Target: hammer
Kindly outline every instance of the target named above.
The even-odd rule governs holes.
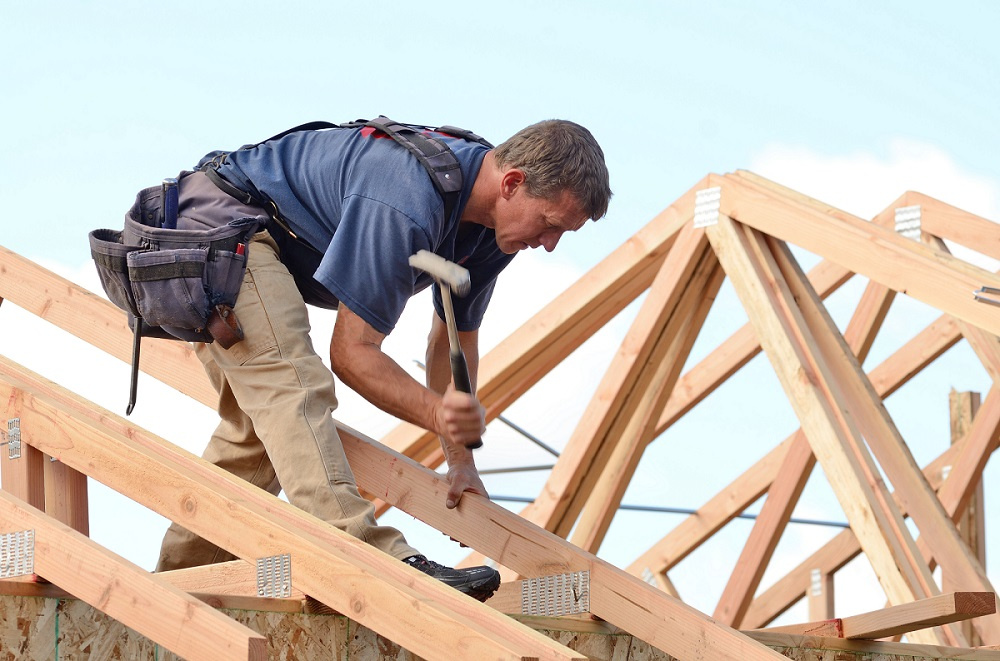
[[[449,339],[451,371],[456,390],[472,395],[471,382],[466,358],[460,344],[452,305],[451,292],[461,297],[468,294],[472,286],[468,270],[436,254],[426,250],[421,250],[409,258],[410,266],[425,272],[433,277],[440,289]],[[482,447],[483,443],[480,438],[467,445],[471,449]]]

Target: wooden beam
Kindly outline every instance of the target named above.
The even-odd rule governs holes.
[[[247,561],[289,553],[299,587],[313,597],[392,639],[418,655],[430,657],[456,653],[471,658],[497,658],[518,659],[530,655],[548,659],[580,659],[577,654],[335,528],[257,488],[98,407],[0,357],[0,401],[16,399],[25,441],[109,486]],[[146,613],[138,609],[121,621],[125,624],[148,617]]]
[[[793,434],[714,497],[694,514],[688,517],[628,567],[629,573],[639,576],[647,569],[655,574],[669,570],[768,490],[795,434]],[[881,398],[888,397],[962,338],[952,317],[943,315],[900,348],[868,375]]]
[[[986,561],[985,541],[984,491],[981,478],[964,513],[958,515],[956,523],[963,540],[984,566]],[[953,446],[967,436],[980,405],[980,395],[976,392],[957,392],[953,389],[949,395],[949,406],[951,425],[951,442]],[[971,646],[980,645],[982,641],[970,622],[963,623],[963,631]],[[954,582],[950,575],[944,574],[942,578],[942,586],[944,590],[954,589]]]
[[[919,192],[910,191],[906,194],[903,206],[921,206],[921,231],[954,242],[988,257],[1000,260],[1000,226],[996,222],[965,211]]]
[[[16,305],[131,365],[131,332],[125,322],[125,314],[107,300],[82,288],[66,279],[5,248],[0,245],[0,294]],[[202,402],[214,409],[218,398],[207,378],[192,380],[188,376],[191,369],[203,370],[189,343],[145,337],[142,344],[141,369],[152,376]],[[123,386],[123,403],[126,392]]]
[[[737,561],[736,568],[726,586],[716,608],[714,617],[738,628],[758,588],[765,570],[784,531],[815,464],[815,458],[807,441],[800,431],[779,473],[784,479],[770,488],[763,508]],[[876,283],[869,283],[864,292],[845,332],[845,342],[861,362],[866,357],[887,313],[893,297],[890,289]]]
[[[918,552],[898,510],[892,502],[860,434],[851,419],[845,416],[845,406],[827,360],[816,343],[817,339],[799,310],[800,301],[794,299],[785,275],[779,268],[771,249],[761,234],[720,214],[718,223],[705,230],[758,332],[761,342],[798,416],[815,454],[822,466],[883,587],[893,603],[902,603],[938,594],[927,567],[917,562]]]
[[[703,232],[688,224],[682,231],[666,258],[655,281],[657,289],[643,306],[549,476],[544,487],[533,503],[524,509],[520,515],[536,524],[563,537],[570,532],[583,505],[583,495],[589,494],[590,486],[583,486],[588,479],[595,481],[600,474],[601,456],[607,452],[606,446],[620,429],[615,428],[615,419],[630,419],[642,396],[631,397],[633,391],[648,383],[651,375],[646,369],[658,340],[670,320],[707,249],[707,243]]]
[[[821,569],[815,568],[810,571],[810,582],[807,590],[808,612],[810,621],[825,621],[833,618],[835,607],[835,587],[834,574],[825,572]]]
[[[805,595],[802,586],[807,585],[812,569],[818,568],[827,573],[835,573],[861,552],[861,548],[853,531],[847,529],[837,535],[829,542],[810,556],[757,597],[752,604],[744,622],[744,627],[757,628],[762,627],[781,614]],[[957,458],[961,445],[967,441],[964,438],[961,444],[951,446],[926,466],[922,471],[933,489],[938,489],[944,481],[945,472],[952,478],[950,470],[946,471]]]
[[[1000,288],[1000,276],[955,258],[941,254],[891,231],[845,213],[832,215],[741,177],[726,175],[720,183],[723,188],[721,212],[760,231],[835,261],[856,273],[863,274],[897,291],[903,291],[917,299],[994,334],[1000,334],[1000,309],[977,302],[970,294],[983,286]]]
[[[953,592],[880,610],[837,619],[763,629],[769,632],[829,636],[851,639],[875,640],[913,632],[922,629],[997,613],[996,594],[977,592]]]
[[[635,322],[640,327],[645,316],[658,316],[661,320],[650,333],[653,345],[649,354],[639,366],[639,374],[626,400],[618,410],[609,412],[615,419],[601,441],[602,447],[578,488],[570,493],[572,499],[585,501],[571,541],[576,545],[593,553],[597,552],[620,505],[622,497],[638,465],[644,449],[654,437],[656,420],[677,379],[721,285],[724,275],[700,230],[696,230],[701,236],[702,254],[690,278],[672,281],[666,284],[670,291],[679,292],[675,305],[664,306],[664,284],[658,275]],[[680,247],[685,237],[683,231],[675,246]],[[623,342],[623,348],[630,345],[631,333]],[[598,389],[595,402],[602,392]],[[664,267],[672,260],[669,256]]]
[[[5,533],[26,530],[34,530],[34,571],[53,583],[70,589],[74,595],[179,655],[190,658],[208,658],[262,660],[267,658],[266,639],[181,591],[154,579],[144,570],[102,548],[88,538],[31,506],[0,491],[0,525]]]
[[[411,459],[383,448],[377,443],[342,425],[341,436],[352,467],[359,482],[422,521],[494,559],[498,563],[524,576],[542,576],[590,570],[591,613],[628,631],[638,638],[677,658],[750,659],[781,659],[771,650],[751,644],[736,632],[634,577],[480,496],[467,493],[456,510],[448,511],[441,504],[448,485],[442,477]]]
[[[734,627],[739,627],[782,534],[816,463],[812,450],[800,431],[792,444],[779,472],[783,479],[772,483],[762,509],[755,522],[750,535],[740,554],[733,572],[716,607],[713,617]]]
[[[159,578],[184,591],[220,595],[249,596],[258,596],[255,565],[242,559],[232,561],[157,573]],[[295,575],[293,574],[293,583],[289,599],[302,600],[306,595],[294,585]]]
[[[84,535],[89,537],[89,502],[87,476],[49,457],[43,457],[43,465],[45,492],[45,512],[60,521]]]
[[[656,428],[656,435],[660,434],[694,407],[760,352],[760,345],[752,327],[748,322],[680,378],[665,406]],[[838,289],[854,275],[850,271],[825,259],[809,272],[810,281],[821,297],[825,298]]]
[[[975,650],[938,645],[859,640],[828,637],[806,636],[765,631],[748,631],[747,635],[756,640],[771,647],[782,648],[803,648],[809,656],[802,657],[812,660],[818,658],[822,660],[848,658],[857,655],[865,659],[892,661],[927,661],[947,659],[949,661],[1000,661],[1000,656],[996,652],[985,649]]]

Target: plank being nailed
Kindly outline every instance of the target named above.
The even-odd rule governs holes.
[[[721,212],[760,231],[839,263],[849,269],[995,334],[1000,334],[1000,308],[977,302],[971,293],[984,286],[1000,288],[1000,276],[905,238],[892,231],[843,212],[838,214],[822,213],[814,207],[743,177],[727,175],[723,177],[710,177],[713,186],[722,186]]]
[[[919,565],[916,546],[888,493],[853,421],[845,415],[845,404],[826,358],[819,349],[811,327],[806,323],[764,236],[752,229],[721,214],[718,222],[705,230],[750,317],[779,379],[797,414],[812,448],[862,545],[880,582],[893,603],[904,603],[936,594],[936,587],[927,567]]]
[[[297,584],[309,594],[422,656],[432,657],[455,652],[471,658],[519,658],[576,659],[578,655],[484,606],[335,528],[136,427],[0,357],[0,399],[10,401],[11,392],[19,394],[16,412],[23,422],[22,433],[25,441],[165,516],[248,561],[289,552]],[[133,619],[147,617],[141,609],[130,615]]]
[[[953,592],[913,602],[857,615],[829,620],[762,629],[769,632],[873,640],[909,633],[924,628],[961,621],[997,613],[996,595],[991,592]]]
[[[773,651],[754,644],[742,635],[602,560],[475,494],[466,494],[456,510],[446,510],[441,504],[449,485],[440,475],[409,458],[386,449],[376,442],[342,425],[341,436],[356,478],[389,502],[435,528],[525,576],[542,576],[590,570],[591,591],[590,612],[631,633],[638,638],[677,658],[748,659],[782,659]]]
[[[266,639],[185,593],[153,578],[144,570],[103,548],[82,534],[7,493],[0,491],[0,525],[3,533],[25,530],[34,530],[33,562],[36,573],[181,656],[195,658],[263,660],[267,656]]]

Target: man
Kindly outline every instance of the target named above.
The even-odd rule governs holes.
[[[497,148],[431,131],[428,136],[449,146],[459,163],[464,184],[451,218],[425,167],[400,144],[369,127],[298,131],[226,154],[216,152],[203,159],[201,170],[181,178],[178,228],[214,226],[233,218],[268,214],[278,217],[248,245],[248,266],[235,309],[246,338],[226,351],[217,343],[196,345],[196,351],[219,394],[220,424],[205,450],[205,458],[273,494],[283,488],[290,503],[480,600],[486,600],[499,585],[499,574],[488,567],[455,570],[427,560],[393,528],[376,524],[371,503],[359,495],[330,413],[337,407],[333,376],[312,348],[305,299],[339,307],[329,351],[333,371],[349,386],[384,411],[439,435],[448,463],[447,507],[455,508],[465,491],[487,495],[468,446],[485,432],[484,409],[474,396],[456,391],[450,381],[447,332],[438,291],[426,356],[427,387],[418,383],[380,349],[411,295],[429,285],[431,278],[409,267],[408,257],[427,249],[470,270],[471,293],[454,301],[456,321],[474,385],[478,361],[477,333],[498,274],[520,249],[542,247],[552,252],[563,234],[605,214],[611,194],[602,150],[587,129],[567,121],[551,120],[528,127]],[[233,557],[174,523],[164,537],[157,571],[224,561]]]

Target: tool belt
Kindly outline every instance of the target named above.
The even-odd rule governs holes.
[[[243,334],[233,310],[245,272],[248,246],[251,236],[261,229],[266,220],[265,216],[237,218],[217,227],[202,229],[168,229],[164,227],[164,188],[157,186],[139,191],[121,230],[97,229],[89,233],[90,248],[103,288],[112,302],[127,313],[129,325],[133,332],[132,386],[128,414],[134,407],[140,340],[143,336],[209,343],[217,342],[226,349],[243,339]]]

